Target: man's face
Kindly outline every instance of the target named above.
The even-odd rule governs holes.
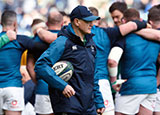
[[[123,13],[118,10],[114,10],[111,14],[111,16],[114,22],[114,24],[118,26],[122,24]]]
[[[66,16],[63,16],[63,25],[68,25],[70,22],[70,18]]]
[[[91,33],[91,29],[93,25],[91,20],[90,22],[79,19],[79,30],[84,34],[90,34]]]

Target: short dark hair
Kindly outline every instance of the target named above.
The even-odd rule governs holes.
[[[99,16],[99,14],[98,10],[94,7],[90,7],[88,8],[92,13],[93,15],[98,16]]]
[[[61,11],[59,12],[63,15],[61,16],[65,16],[69,17],[69,14],[65,13],[67,12]]]
[[[160,14],[159,16],[160,12],[160,8],[156,7],[158,6],[154,6],[149,10],[148,17],[148,21],[152,21],[157,22],[155,21],[160,21]]]
[[[138,11],[139,10],[137,10],[133,8],[130,8],[126,10],[125,11],[123,14],[123,18],[124,18],[128,21],[135,20],[139,20],[140,19],[140,15]]]
[[[124,2],[115,2],[110,6],[109,11],[111,13],[116,10],[118,10],[123,13],[124,13],[125,10],[127,10],[127,4]]]
[[[156,5],[153,6],[153,7],[148,10],[150,12],[155,9],[159,9],[160,11],[160,4]]]
[[[31,25],[32,28],[33,26],[42,22],[45,22],[41,19],[34,19]]]
[[[1,18],[1,22],[2,26],[8,26],[12,25],[15,20],[17,19],[17,15],[14,11],[8,10],[7,10],[3,12]]]

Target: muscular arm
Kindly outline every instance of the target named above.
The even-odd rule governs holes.
[[[37,33],[41,40],[45,41],[45,42],[50,44],[51,43],[55,40],[56,40],[57,36],[57,34],[55,33],[53,33],[44,29],[40,28],[37,30]]]
[[[134,33],[136,33],[136,34],[141,36],[149,40],[153,40],[158,41],[160,42],[160,30],[153,29],[147,28],[146,29],[142,29]]]
[[[120,25],[119,28],[122,36],[124,36],[131,32],[136,30],[137,28],[137,27],[136,23],[129,21],[131,22],[129,22],[125,24]]]
[[[132,20],[134,21],[130,21],[126,23],[119,26],[120,31],[122,36],[124,36],[131,32],[143,29],[144,28],[146,28],[147,24],[144,22],[143,22],[136,20]]]
[[[112,83],[116,82],[117,78],[118,68],[119,61],[123,53],[123,49],[119,47],[113,47],[110,52],[108,58],[108,69],[111,83]],[[113,89],[117,91],[121,90],[120,89],[118,85],[117,86],[113,86],[112,84]]]
[[[35,62],[35,61],[32,54],[28,53],[27,56],[27,63],[26,67],[28,72],[31,77],[31,78],[35,84],[37,82],[36,78],[36,74],[34,70]]]

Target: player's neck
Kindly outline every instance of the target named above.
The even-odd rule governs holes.
[[[5,28],[4,26],[2,30],[4,31],[13,30],[14,32],[14,28],[10,26],[5,26]]]
[[[61,30],[61,26],[48,26],[48,30]]]

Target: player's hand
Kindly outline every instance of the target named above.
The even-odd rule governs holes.
[[[122,84],[128,80],[124,79],[126,80],[122,79],[118,79],[120,80],[116,80],[115,82],[111,83],[114,90],[116,91],[120,91],[120,89]]]
[[[152,28],[152,26],[148,23],[147,22],[147,27],[145,28]]]
[[[67,85],[64,89],[62,93],[63,93],[64,96],[69,98],[70,97],[74,95],[75,95],[75,90],[69,85]]]
[[[8,30],[6,33],[10,41],[16,40],[16,32],[12,30]]]
[[[105,110],[105,108],[99,108],[98,110],[97,108],[97,113],[101,115]]]
[[[112,85],[112,87],[115,91],[119,92],[121,87],[121,84],[114,84],[116,85]]]

